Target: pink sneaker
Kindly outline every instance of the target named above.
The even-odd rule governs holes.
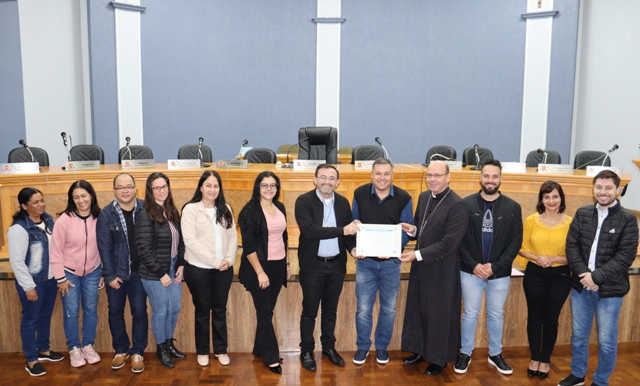
[[[69,352],[71,365],[73,367],[80,367],[85,365],[86,363],[85,359],[82,352],[80,348],[76,347],[75,347]]]
[[[101,359],[98,353],[94,350],[93,345],[90,344],[82,348],[82,353],[88,364],[94,364],[100,361]]]

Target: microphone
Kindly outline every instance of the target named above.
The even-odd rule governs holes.
[[[472,170],[480,170],[480,158],[478,153],[479,145],[475,143],[474,148],[475,161],[475,166],[470,169]]]
[[[618,149],[620,147],[616,144],[614,144],[611,149],[609,149],[603,160],[602,165],[603,166],[605,166],[605,161],[606,163],[607,158],[609,158],[610,153]]]
[[[210,165],[204,163],[201,148],[204,140],[203,137],[199,137],[198,150],[198,158],[200,161],[201,167],[209,167]]]
[[[593,165],[597,163],[602,159],[603,159],[602,165],[600,166],[604,166],[604,164],[609,156],[610,153],[618,149],[620,147],[616,144],[614,144],[612,148],[608,150],[608,152],[604,154],[601,155],[595,159],[589,161],[579,166],[574,168],[573,170],[577,170],[581,169],[586,166],[591,165]]]
[[[31,157],[31,162],[37,162],[32,152],[29,147],[25,141],[26,140],[20,139],[19,142],[19,144],[23,146],[29,153]]]
[[[61,132],[61,136],[63,140],[63,144],[67,152],[67,160],[70,161],[71,161],[70,152],[70,148],[68,143],[67,136],[66,132]],[[70,135],[69,138],[70,139],[71,139]]]
[[[379,137],[376,137],[375,140],[382,148],[384,152],[385,156],[385,158],[389,160],[389,156],[387,151]]]
[[[128,136],[124,139],[126,140],[126,144],[125,146],[127,150],[128,151],[124,154],[126,155],[128,152],[129,156],[129,160],[132,160],[132,155],[130,147],[129,148],[130,142],[130,137]]]
[[[67,147],[67,134],[65,132],[61,132],[61,134],[63,141],[64,146]]]
[[[244,139],[242,143],[238,154],[235,158],[237,159],[241,159],[242,155],[242,151],[244,147],[244,146],[248,144],[248,140],[246,139]]]
[[[543,156],[541,163],[544,164],[548,163],[547,162],[548,154],[546,150],[544,149],[538,148],[537,151],[538,154],[542,154]]]
[[[309,137],[306,137],[302,139],[302,140],[295,144],[290,146],[287,150],[286,155],[286,163],[281,166],[284,168],[292,168],[293,166],[292,162],[289,161],[289,159],[290,151],[296,146],[301,147],[301,143],[302,143],[309,140]]]
[[[435,153],[431,155],[429,159],[430,161],[434,159],[436,157],[441,159],[439,160],[453,161],[455,160],[451,158],[438,153]]]

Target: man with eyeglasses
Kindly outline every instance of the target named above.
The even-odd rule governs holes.
[[[116,354],[112,362],[112,369],[119,369],[125,366],[128,359],[132,356],[131,367],[132,372],[139,373],[145,369],[143,355],[148,342],[148,322],[146,302],[147,296],[138,275],[139,262],[134,232],[135,220],[136,216],[143,208],[144,202],[136,197],[136,191],[135,182],[132,176],[126,173],[121,173],[114,178],[113,189],[115,200],[103,208],[98,218],[96,227],[98,247],[103,266],[102,275],[105,279],[109,313],[108,318],[112,339],[112,344]],[[132,316],[132,346],[127,334],[124,316],[124,311],[127,297],[128,297]]]
[[[400,261],[411,264],[401,344],[402,351],[415,353],[403,360],[406,365],[413,365],[425,361],[429,363],[424,374],[433,376],[441,373],[449,362],[456,361],[458,353],[460,338],[460,304],[459,246],[467,226],[467,215],[463,201],[449,186],[450,176],[448,165],[441,161],[430,161],[426,175],[428,190],[420,194],[413,224],[403,223],[402,228],[411,237],[417,240],[415,250],[401,254]]]
[[[356,289],[357,309],[356,314],[357,350],[353,358],[354,364],[364,364],[371,348],[372,316],[372,311],[378,293],[380,305],[375,335],[376,361],[382,364],[389,362],[388,346],[392,337],[396,310],[396,302],[400,284],[401,262],[397,258],[366,256],[356,256]],[[393,225],[403,223],[413,224],[412,198],[406,191],[392,184],[393,180],[393,164],[388,159],[380,158],[373,162],[370,182],[355,189],[352,204],[352,212],[354,220],[367,224],[388,224]],[[403,231],[401,245],[403,250],[409,239]]]
[[[474,346],[476,327],[484,291],[486,299],[487,326],[489,349],[488,363],[496,368],[501,374],[509,375],[514,372],[502,356],[502,339],[504,319],[503,312],[509,289],[512,264],[521,247],[523,231],[521,205],[502,194],[499,190],[501,183],[501,163],[493,158],[483,163],[480,174],[481,191],[464,198],[468,214],[468,227],[460,248],[460,272],[464,305],[462,320],[462,345],[459,357],[454,367],[454,372],[462,374],[467,372]]]
[[[301,346],[300,360],[303,367],[309,371],[316,371],[316,364],[313,354],[315,347],[314,335],[315,322],[319,307],[322,306],[321,323],[321,335],[322,355],[330,360],[335,366],[345,366],[345,361],[335,349],[335,329],[338,303],[346,271],[346,252],[350,251],[354,256],[356,244],[354,235],[359,228],[352,220],[352,214],[348,200],[334,191],[339,184],[339,172],[333,165],[323,164],[316,168],[314,182],[317,188],[298,197],[295,204],[295,216],[300,230],[298,254],[300,269],[299,277],[303,295],[302,311],[300,324]]]

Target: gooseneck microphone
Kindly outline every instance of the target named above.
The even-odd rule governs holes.
[[[601,166],[605,166],[606,159],[609,158],[609,154],[614,151],[618,149],[620,147],[616,144],[614,144],[612,148],[608,150],[608,152],[604,154],[603,154],[596,158],[585,163],[574,168],[574,170],[578,170],[583,168],[589,165],[594,165],[600,162],[600,159],[603,159],[602,164]]]
[[[548,154],[546,150],[544,149],[539,148],[538,150],[537,148],[537,153],[543,155],[542,162],[540,163],[545,164],[547,163]]]
[[[455,159],[454,159],[438,153],[433,153],[429,158],[430,161],[435,159],[436,157],[436,160],[455,161]]]
[[[382,142],[380,139],[380,137],[376,137],[375,140],[381,147],[383,150],[385,155],[385,159],[389,160],[389,156],[387,151]]]
[[[68,144],[67,136],[66,132],[61,132],[61,136],[63,140],[63,144],[67,152],[67,157],[68,161],[71,161],[70,152],[70,148]],[[70,136],[69,137],[70,139]]]
[[[203,163],[205,162],[203,160],[202,150],[201,152],[202,145],[204,140],[203,137],[199,137],[198,150],[198,158],[200,161],[201,167],[208,167],[211,165]]]
[[[281,166],[284,168],[292,168],[293,166],[292,162],[289,161],[290,151],[296,146],[301,147],[301,144],[304,142],[309,140],[309,137],[304,137],[302,140],[297,143],[292,145],[287,149],[286,156],[286,163]]]
[[[479,145],[475,143],[474,148],[475,162],[475,166],[470,168],[472,170],[480,170],[480,159],[478,151],[479,149]]]
[[[126,143],[125,145],[126,149],[127,149],[127,153],[124,153],[127,154],[128,152],[129,158],[129,160],[132,160],[132,154],[131,150],[129,146],[130,144],[130,140],[131,140],[129,136],[128,135],[125,139]]]
[[[618,144],[614,144],[612,148],[608,150],[608,151],[605,156],[602,163],[602,166],[605,166],[605,163],[610,154],[611,153],[619,148]]]
[[[244,139],[240,147],[240,149],[237,156],[234,158],[239,159],[243,158],[242,157],[242,151],[245,146],[246,145],[248,144],[248,140],[246,139]]]
[[[29,147],[25,141],[26,140],[20,139],[19,142],[19,144],[23,146],[29,153],[31,157],[31,162],[37,162],[32,152]]]

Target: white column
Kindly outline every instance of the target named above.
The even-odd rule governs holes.
[[[521,131],[520,156],[520,161],[524,162],[529,151],[539,148],[546,148],[549,92],[551,46],[552,42],[552,25],[554,13],[553,8],[553,0],[527,0],[527,14],[522,15],[526,20],[526,30],[523,99]]]
[[[340,102],[340,43],[341,23],[345,20],[340,17],[341,13],[341,0],[317,0],[317,16],[314,20],[317,24],[317,48],[316,81],[316,126],[332,126],[338,128],[339,134]]]
[[[140,14],[145,8],[139,6],[140,0],[122,0],[118,2],[111,2],[115,12],[116,67],[117,85],[118,131],[120,148],[125,145],[125,137],[131,137],[131,144],[143,144],[143,121],[142,98],[141,69],[141,49]]]

